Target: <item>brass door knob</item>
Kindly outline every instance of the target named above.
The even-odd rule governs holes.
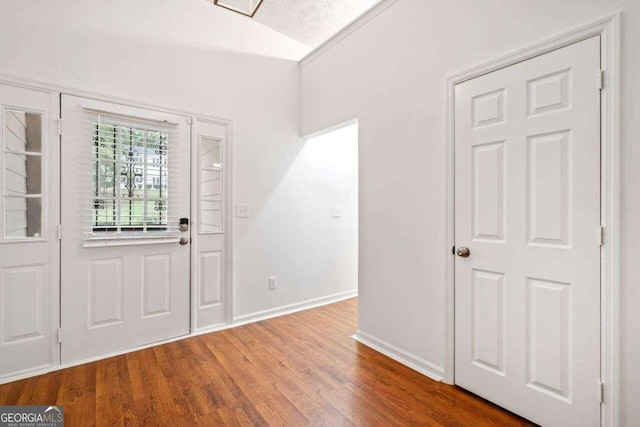
[[[465,247],[459,247],[457,250],[457,255],[463,258],[466,258],[470,256],[470,252],[469,248]]]

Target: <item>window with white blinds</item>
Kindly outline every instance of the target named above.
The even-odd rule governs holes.
[[[172,194],[172,185],[176,181],[174,162],[177,155],[175,136],[175,126],[167,123],[141,120],[98,112],[88,111],[87,127],[90,177],[91,183],[90,197],[88,199],[85,231],[88,238],[157,236],[178,232],[179,221],[174,214],[175,206]]]

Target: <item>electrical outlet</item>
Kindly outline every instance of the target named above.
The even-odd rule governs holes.
[[[275,276],[273,276],[269,278],[269,289],[272,290],[276,289],[277,287],[277,277]]]
[[[341,218],[342,216],[343,210],[343,206],[339,206],[335,205],[337,206],[333,206],[332,214],[333,218]]]
[[[249,205],[247,204],[243,204],[240,203],[236,204],[236,217],[239,218],[247,218],[250,216],[249,209]]]

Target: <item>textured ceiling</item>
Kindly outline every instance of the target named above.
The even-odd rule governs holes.
[[[372,6],[380,2],[382,0],[263,0],[253,19],[258,22],[302,43],[312,48],[316,47],[342,29],[359,15]]]

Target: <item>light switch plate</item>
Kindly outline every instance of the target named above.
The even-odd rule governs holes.
[[[333,218],[341,218],[343,213],[343,206],[333,206],[332,214]]]
[[[272,290],[277,289],[277,277],[275,276],[271,276],[269,279],[269,289]]]
[[[236,206],[236,217],[239,218],[248,218],[250,215],[249,209],[249,205],[245,204],[237,203]]]

